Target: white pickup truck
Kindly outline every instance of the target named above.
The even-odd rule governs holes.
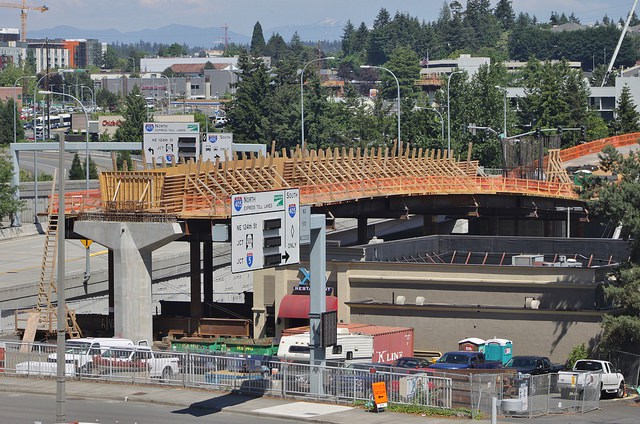
[[[179,373],[179,358],[163,352],[153,351],[149,346],[136,346],[132,348],[112,348],[93,358],[94,367],[102,374],[106,374],[126,372],[148,372],[148,376],[152,378],[160,378],[164,380],[170,380]]]
[[[587,386],[598,383],[600,386],[600,394],[607,393],[614,394],[618,397],[623,397],[624,394],[625,384],[623,375],[608,361],[586,359],[576,361],[572,371],[559,371],[558,376],[557,387],[559,388],[562,398],[569,398],[570,394],[574,392],[579,396]],[[599,378],[594,378],[597,373]]]

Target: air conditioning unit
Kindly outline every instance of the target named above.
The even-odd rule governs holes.
[[[536,299],[533,299],[531,302],[531,309],[537,310],[538,308],[539,310],[540,302],[540,301]]]
[[[406,300],[405,296],[400,295],[396,297],[396,304],[400,305],[404,305]]]
[[[415,300],[415,304],[418,305],[424,305],[425,298],[422,296],[417,296]]]

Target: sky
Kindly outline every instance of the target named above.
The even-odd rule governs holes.
[[[122,32],[151,28],[158,28],[171,24],[189,25],[203,28],[228,26],[231,31],[250,36],[255,23],[259,21],[263,30],[293,24],[312,24],[327,20],[337,20],[344,23],[350,19],[356,26],[363,22],[370,26],[381,8],[385,8],[393,15],[397,10],[427,21],[436,20],[444,0],[215,0],[26,0],[29,5],[38,7],[45,5],[50,9],[46,12],[28,11],[28,29],[39,30],[64,25],[85,29],[116,29]],[[536,16],[539,21],[547,22],[552,11],[568,15],[573,12],[583,24],[600,21],[605,14],[615,20],[626,18],[634,0],[513,0],[512,4],[516,13],[525,12]],[[20,9],[0,7],[0,28],[20,28]],[[22,0],[3,0],[3,4],[12,3],[19,5]],[[498,0],[491,0],[492,8]],[[464,6],[467,0],[459,0]]]

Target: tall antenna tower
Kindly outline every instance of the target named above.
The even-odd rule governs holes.
[[[223,28],[225,32],[224,39],[224,51],[226,52],[228,48],[228,31],[229,27],[226,23],[220,28]]]

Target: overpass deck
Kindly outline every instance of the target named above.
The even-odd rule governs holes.
[[[66,209],[70,213],[93,211],[158,215],[169,215],[183,219],[197,218],[226,219],[231,215],[230,195],[235,194],[300,187],[301,203],[316,207],[358,202],[363,199],[419,196],[474,195],[499,195],[577,201],[578,197],[562,165],[564,161],[601,151],[605,145],[624,146],[637,143],[640,138],[640,132],[590,142],[554,153],[557,160],[545,160],[546,180],[537,180],[484,175],[476,162],[458,160],[446,156],[441,150],[406,149],[398,156],[389,148],[321,150],[278,152],[273,149],[266,157],[261,155],[225,161],[190,163],[168,167],[129,171],[102,172],[100,176],[100,190],[67,193]]]

